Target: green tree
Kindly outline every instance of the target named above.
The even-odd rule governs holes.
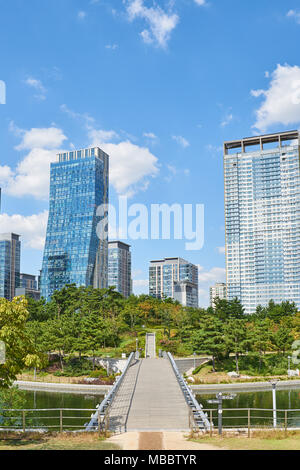
[[[246,325],[246,321],[242,319],[231,319],[224,325],[225,343],[228,352],[235,354],[236,370],[237,374],[239,374],[239,356],[247,351],[250,342],[248,338]]]
[[[267,319],[258,320],[254,323],[253,323],[249,329],[249,338],[250,346],[253,351],[258,354],[259,358],[259,370],[261,370],[263,359],[264,354],[265,355],[266,351],[272,349],[273,329],[272,330],[273,325],[272,322],[266,318]]]
[[[216,372],[215,365],[215,361],[225,352],[225,348],[223,326],[223,322],[215,316],[207,316],[202,322],[200,329],[195,331],[191,334],[191,345],[196,353],[201,354],[208,354],[212,356],[213,371]]]
[[[289,350],[291,349],[292,344],[294,340],[294,338],[290,329],[285,326],[280,326],[276,331],[273,336],[272,340],[278,352],[280,352],[284,353]]]
[[[16,380],[17,375],[26,367],[41,367],[43,363],[43,359],[36,349],[25,328],[27,319],[29,314],[27,308],[27,300],[23,297],[16,297],[11,302],[3,298],[0,298],[0,340],[5,344],[6,352],[6,360],[4,364],[0,364],[0,388],[5,388],[10,386],[13,380]]]

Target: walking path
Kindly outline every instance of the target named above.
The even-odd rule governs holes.
[[[124,450],[196,450],[200,451],[217,450],[222,450],[221,448],[206,444],[199,444],[194,442],[188,441],[185,434],[181,432],[127,432],[127,433],[111,437],[107,441],[118,445]]]
[[[126,422],[129,411],[131,404],[137,379],[141,365],[141,361],[136,361],[130,366],[118,391],[110,409],[109,414],[109,419],[110,423],[109,427],[112,431],[121,433],[125,432],[126,426]]]
[[[141,365],[137,380],[136,387],[134,391],[126,425],[126,431],[185,431],[189,430],[189,409],[173,371],[171,365],[167,359],[145,359],[141,361]]]
[[[156,358],[156,334],[154,333],[147,333],[146,336],[146,348],[145,346],[146,354],[146,358]]]

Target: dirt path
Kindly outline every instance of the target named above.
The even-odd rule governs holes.
[[[124,450],[201,450],[205,451],[210,450],[221,450],[220,448],[207,444],[200,444],[186,440],[186,434],[181,432],[129,432],[124,434],[116,435],[106,441],[119,445]]]
[[[164,450],[163,441],[163,433],[153,432],[141,432],[143,433],[139,433],[139,437],[138,450]]]

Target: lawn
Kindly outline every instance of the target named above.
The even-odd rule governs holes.
[[[251,438],[244,436],[239,437],[235,436],[213,437],[212,438],[205,436],[199,438],[193,441],[203,444],[209,444],[218,447],[231,450],[300,450],[300,431],[289,431],[286,437],[284,432],[280,431],[264,431],[262,432],[254,432]]]
[[[92,433],[76,434],[67,433],[59,434],[27,434],[23,435],[17,434],[6,434],[0,433],[0,451],[7,450],[119,450],[119,447],[111,443],[106,442],[104,438],[99,438],[97,434]]]

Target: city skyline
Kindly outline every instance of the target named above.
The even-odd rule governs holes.
[[[297,21],[298,8],[294,1],[259,1],[249,4],[216,0],[198,3],[194,0],[162,2],[159,7],[151,0],[118,2],[44,1],[42,6],[37,0],[18,5],[19,15],[15,16],[15,0],[2,6],[0,37],[6,47],[0,52],[2,66],[0,79],[6,83],[6,104],[0,105],[1,137],[0,185],[3,189],[2,196],[1,232],[16,232],[22,235],[22,252],[21,271],[37,275],[40,268],[47,222],[50,166],[57,153],[83,147],[99,146],[111,156],[111,200],[115,205],[119,195],[128,194],[131,203],[205,204],[205,245],[199,252],[186,251],[184,240],[128,240],[133,250],[133,288],[135,293],[148,292],[148,262],[152,259],[176,256],[185,257],[199,267],[199,296],[201,305],[209,306],[209,287],[216,282],[225,282],[225,239],[222,147],[224,141],[254,135],[296,129],[300,124],[300,65],[297,45],[299,41],[300,27]],[[26,20],[35,21],[36,29],[28,31]],[[20,33],[16,38],[11,28],[13,23]]]

